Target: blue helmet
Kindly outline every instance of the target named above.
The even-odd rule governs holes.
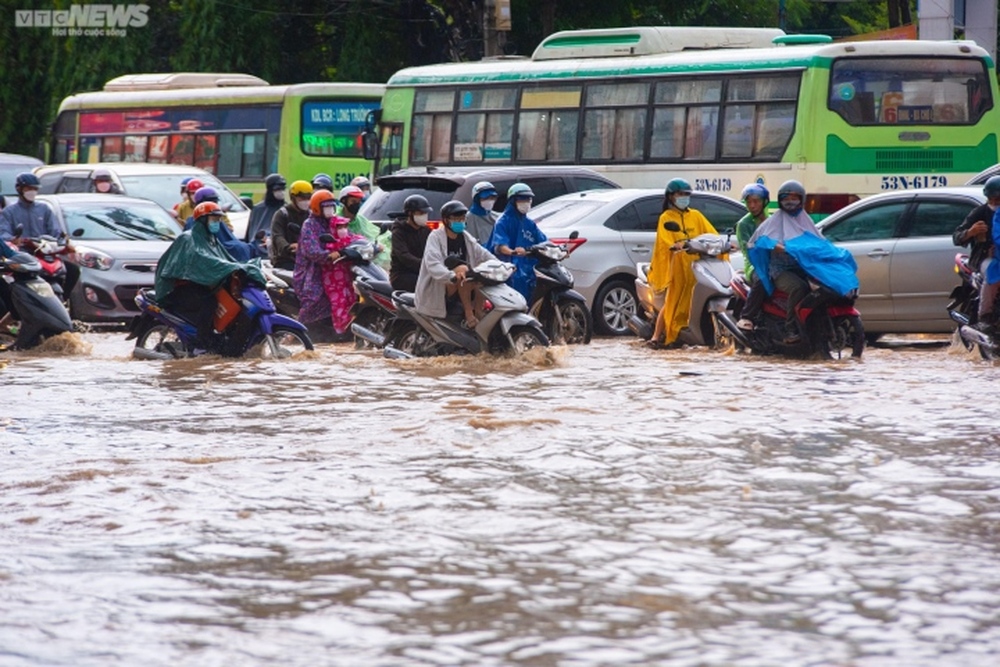
[[[745,186],[741,194],[741,200],[745,202],[747,198],[752,196],[760,198],[764,202],[765,206],[770,202],[768,189],[762,184],[754,182]]]
[[[193,199],[195,204],[199,204],[203,202],[218,202],[219,198],[217,191],[214,188],[206,186],[198,189],[195,193]]]
[[[37,188],[40,186],[40,182],[37,176],[30,172],[22,172],[17,175],[15,181],[15,187],[30,187]]]
[[[322,173],[318,173],[313,178],[311,183],[314,190],[321,189],[325,189],[332,192],[333,188],[333,183],[332,179],[328,174]]]

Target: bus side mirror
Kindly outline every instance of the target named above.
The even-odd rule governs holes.
[[[379,159],[380,148],[378,134],[373,130],[366,130],[362,136],[363,157],[367,160],[373,161]]]
[[[382,109],[378,108],[379,109],[373,109],[367,113],[365,123],[365,132],[373,132],[376,128],[381,120],[382,113]]]

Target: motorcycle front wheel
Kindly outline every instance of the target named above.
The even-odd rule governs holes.
[[[821,353],[828,358],[840,358],[844,349],[851,349],[851,357],[858,358],[862,356],[866,341],[862,322],[860,316],[837,317],[833,322],[833,337],[824,337],[821,343]]]
[[[512,342],[511,352],[515,355],[519,355],[532,348],[537,347],[548,347],[550,343],[546,336],[541,330],[528,326],[516,326],[511,329],[509,334]]]
[[[553,341],[561,341],[566,345],[589,344],[592,338],[593,328],[592,316],[586,306],[577,301],[562,301],[557,306],[562,325],[560,330],[558,318],[553,318],[550,335]]]
[[[138,358],[153,356],[142,352],[151,353],[155,355],[164,354],[176,358],[184,357],[187,353],[184,344],[177,335],[174,329],[163,324],[155,323],[143,330],[137,337],[133,355]]]
[[[265,342],[261,349],[261,357],[265,359],[287,359],[305,351],[310,351],[314,349],[312,341],[305,332],[286,326],[277,326],[272,329],[272,334],[266,338]]]

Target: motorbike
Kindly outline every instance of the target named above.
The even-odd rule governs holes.
[[[266,289],[268,295],[274,304],[276,312],[290,318],[297,318],[300,307],[300,303],[293,287],[293,271],[274,267],[269,260],[261,260],[261,266],[262,272],[267,280]]]
[[[355,241],[344,250],[348,253],[347,260],[352,262],[352,271],[355,277],[353,285],[358,298],[352,309],[353,320],[352,329],[354,324],[378,335],[384,335],[390,324],[399,313],[392,298],[393,290],[390,283],[388,273],[381,267],[371,261],[375,254],[375,244],[371,242],[364,244]],[[365,337],[355,335],[355,344],[359,349],[372,345]]]
[[[977,346],[982,359],[993,361],[1000,358],[1000,334],[995,327],[988,331],[982,331],[975,327],[978,322],[978,314],[982,281],[982,276],[969,265],[969,255],[958,253],[955,257],[955,269],[962,281],[951,293],[947,311],[951,319],[958,325],[957,336],[968,351]]]
[[[50,283],[55,293],[64,304],[68,303],[68,295],[64,295],[62,285],[65,280],[67,270],[63,260],[59,255],[63,254],[66,250],[65,240],[58,239],[49,235],[44,235],[36,239],[23,239],[26,248],[30,249],[38,260],[42,268],[41,277]]]
[[[526,256],[538,259],[534,271],[536,278],[536,286],[532,295],[532,305],[529,312],[541,322],[549,339],[556,344],[590,344],[593,331],[592,315],[584,297],[573,289],[574,280],[572,274],[561,263],[569,254],[565,246],[546,241],[526,248]],[[570,238],[575,239],[579,232],[574,231]]]
[[[680,331],[678,341],[684,344],[728,349],[734,342],[731,332],[737,329],[731,307],[734,292],[731,284],[735,276],[733,269],[725,255],[732,250],[731,232],[723,236],[718,234],[703,234],[685,241],[682,252],[698,255],[691,268],[697,281],[692,296],[690,324]],[[644,339],[651,338],[655,321],[663,305],[665,293],[654,293],[648,282],[649,263],[638,263],[635,283],[637,299],[642,308],[643,316],[636,314],[629,319],[628,326],[636,335]]]
[[[20,323],[13,345],[13,349],[29,349],[38,345],[46,337],[73,331],[73,324],[61,298],[57,295],[50,283],[41,277],[45,270],[39,260],[29,252],[17,251],[10,257],[0,256],[0,278],[8,283],[12,301],[20,319]]]
[[[413,293],[397,291],[391,295],[398,314],[384,335],[379,335],[356,324],[351,327],[355,335],[363,338],[375,347],[382,348],[386,357],[395,358],[426,357],[453,354],[478,354],[482,352],[519,354],[530,348],[550,345],[540,321],[528,313],[527,303],[523,296],[505,283],[515,271],[514,265],[496,260],[489,260],[468,271],[466,279],[478,282],[482,292],[484,315],[472,330],[463,326],[461,315],[450,315],[444,318],[429,317],[416,310]],[[452,270],[462,262],[450,256],[445,262]]]
[[[777,289],[765,299],[760,313],[754,322],[755,328],[749,331],[742,330],[732,323],[730,331],[738,346],[759,354],[781,354],[802,358],[818,355],[827,358],[840,358],[844,350],[849,349],[851,358],[861,358],[865,345],[865,335],[859,311],[854,306],[857,296],[857,289],[846,295],[842,295],[809,278],[810,292],[796,305],[796,321],[801,335],[798,342],[785,343],[787,295]],[[741,311],[751,288],[742,276],[736,275],[731,283],[736,301],[734,311]]]
[[[134,300],[141,314],[132,320],[127,340],[136,339],[133,356],[140,359],[171,359],[213,354],[231,357],[241,357],[262,343],[262,356],[274,358],[287,358],[302,350],[313,350],[313,344],[304,325],[295,320],[278,313],[265,288],[248,281],[233,279],[227,288],[223,286],[216,291],[218,305],[215,316],[215,337],[207,350],[196,347],[197,325],[170,311],[157,302],[155,293],[149,289],[140,290]]]

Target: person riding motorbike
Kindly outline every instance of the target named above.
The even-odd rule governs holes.
[[[373,261],[383,268],[388,269],[390,264],[391,246],[391,234],[382,232],[380,228],[359,213],[364,197],[363,191],[358,186],[350,185],[341,190],[338,196],[340,204],[338,215],[349,220],[349,231],[353,234],[362,236],[373,242],[377,243],[382,249],[376,256]]]
[[[328,250],[326,246],[320,239],[322,235],[331,233],[331,220],[336,217],[337,201],[330,191],[322,189],[313,193],[310,202],[310,214],[303,224],[295,264],[293,279],[294,290],[300,301],[298,320],[307,326],[314,322],[331,321],[331,304],[324,287],[324,268],[332,264],[339,256],[338,252]]]
[[[392,228],[391,244],[390,282],[394,290],[415,292],[428,237],[432,231],[427,227],[429,214],[433,210],[425,196],[414,194],[404,199],[403,212],[406,217],[396,220]]]
[[[362,203],[368,199],[371,193],[371,183],[370,179],[362,175],[353,178],[350,184],[360,189],[363,192]]]
[[[1000,282],[991,283],[986,279],[990,265],[998,261],[994,257],[994,237],[995,229],[994,220],[996,211],[1000,209],[1000,176],[993,176],[984,183],[983,193],[987,198],[987,202],[973,209],[953,233],[953,243],[957,246],[970,246],[969,266],[983,277],[979,298],[978,321],[974,326],[980,330],[987,331],[997,322],[998,314],[994,312],[993,308],[1000,286]]]
[[[747,244],[759,225],[767,218],[767,207],[769,203],[769,191],[764,185],[754,182],[744,187],[741,197],[749,212],[736,223],[736,235],[738,245],[745,259],[747,255]],[[762,288],[755,287],[758,283],[752,264],[745,262],[745,277],[750,290],[739,321],[736,326],[744,330],[753,330],[754,325],[753,321],[763,304],[766,293]]]
[[[482,181],[475,184],[472,189],[472,203],[467,216],[468,231],[484,246],[488,244],[499,214],[492,210],[498,196],[496,188],[489,181]]]
[[[318,173],[312,178],[311,184],[314,191],[324,189],[333,192],[333,180],[328,174],[322,173]]]
[[[454,200],[443,205],[441,209],[442,225],[430,233],[422,260],[414,300],[416,310],[429,317],[444,318],[450,313],[464,312],[464,325],[471,329],[478,324],[477,310],[478,292],[475,283],[466,279],[467,273],[480,263],[496,258],[466,231],[466,218],[468,210],[462,202]],[[450,256],[460,258],[464,262],[450,270],[445,264],[445,258]]]
[[[215,291],[234,277],[252,280],[262,285],[267,283],[257,263],[239,263],[225,250],[217,235],[224,225],[222,221],[224,213],[216,202],[202,202],[193,211],[194,225],[179,235],[166,250],[157,263],[154,284],[156,299],[162,306],[188,320],[198,328],[198,346],[207,349],[211,347],[215,336],[214,317],[217,306]]]
[[[837,247],[822,237],[811,218],[802,208],[807,195],[802,183],[790,179],[780,186],[777,194],[779,209],[758,227],[748,242],[748,258],[753,265],[761,284],[769,295],[778,289],[787,295],[787,299],[784,342],[789,345],[797,343],[801,338],[795,306],[812,290],[809,283],[810,276],[843,296],[858,287],[856,263],[848,251]]]
[[[526,248],[547,240],[546,236],[532,219],[528,217],[534,195],[530,187],[523,183],[514,183],[508,190],[508,201],[504,212],[497,221],[487,247],[500,259],[512,262],[517,269],[507,283],[520,293],[530,302],[536,279],[533,271],[538,259],[526,256]]]
[[[271,261],[275,267],[287,270],[294,270],[296,256],[301,229],[310,211],[310,202],[313,192],[312,185],[304,180],[297,180],[292,183],[289,192],[291,200],[287,205],[276,211],[271,221]]]
[[[691,184],[683,178],[674,178],[669,181],[665,189],[661,215],[658,219],[656,237],[647,278],[654,293],[666,291],[663,307],[659,311],[652,336],[646,344],[655,349],[677,346],[679,333],[689,322],[693,294],[696,281],[692,269],[696,256],[682,252],[684,241],[706,233],[717,234],[715,228],[700,211],[690,208]],[[677,232],[666,228],[667,222],[675,222],[680,228]]]
[[[258,256],[267,257],[265,237],[270,235],[272,220],[275,213],[285,205],[286,180],[280,173],[272,173],[265,178],[265,192],[263,200],[254,206],[251,211],[245,236],[244,241],[254,244]]]
[[[175,210],[178,222],[183,226],[191,216],[196,205],[194,201],[194,194],[201,188],[205,186],[200,179],[194,178],[188,178],[184,187],[184,194],[181,201],[176,205]]]
[[[98,168],[91,175],[93,191],[98,193],[107,194],[116,194],[121,195],[123,193],[119,186],[113,182],[112,175],[108,169]]]
[[[65,236],[51,208],[44,202],[35,202],[40,184],[38,177],[30,172],[22,172],[15,177],[15,189],[19,198],[0,212],[0,242],[12,242],[16,246],[29,252],[35,251],[28,241],[45,235],[60,238]],[[67,299],[80,277],[80,270],[78,266],[69,262],[64,262],[66,271],[61,280],[64,295]],[[16,316],[5,282],[0,279],[0,296],[8,312],[12,317]],[[71,254],[74,250],[73,245],[67,240],[64,251]]]

